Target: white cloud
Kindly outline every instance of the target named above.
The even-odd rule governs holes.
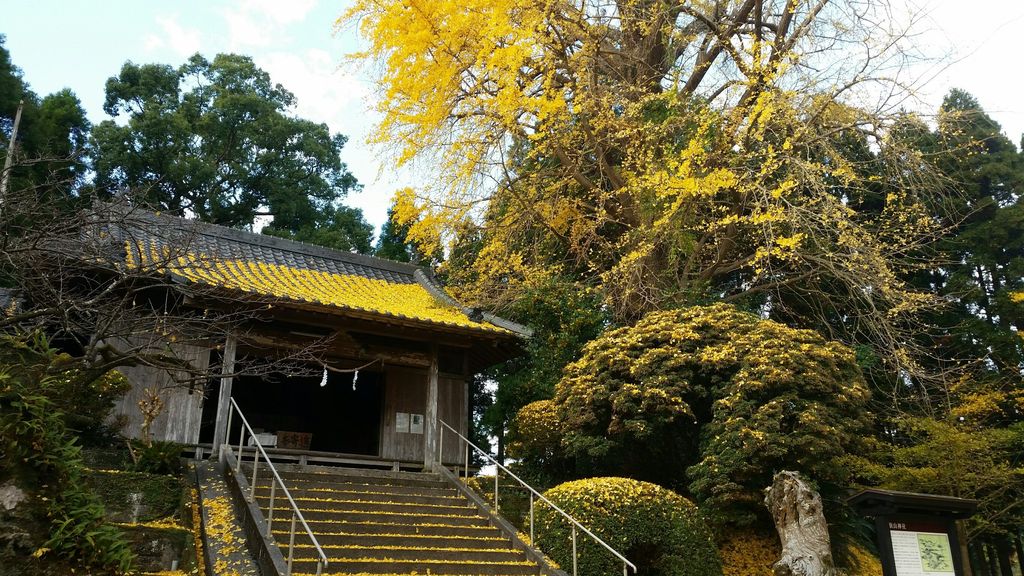
[[[391,167],[383,166],[380,153],[365,143],[377,117],[370,111],[371,91],[366,80],[353,73],[339,69],[337,60],[325,50],[315,48],[299,52],[273,52],[255,55],[254,60],[258,66],[269,73],[273,81],[281,84],[296,96],[297,104],[294,114],[306,119],[327,124],[333,133],[342,133],[349,138],[341,158],[365,188],[360,192],[351,194],[344,202],[348,205],[362,210],[367,220],[378,227],[385,221],[387,209],[394,190],[413,184],[409,174],[399,174]]]
[[[190,56],[200,50],[202,45],[199,29],[182,26],[178,21],[177,16],[156,16],[156,22],[160,28],[160,32],[147,35],[144,41],[144,47],[148,53],[168,46],[177,56]]]
[[[367,86],[354,75],[340,71],[332,57],[327,51],[320,49],[309,49],[301,53],[275,52],[255,56],[257,65],[269,73],[274,81],[281,84],[296,95],[298,104],[296,112],[301,116],[334,126],[352,117],[350,113],[363,110],[366,105],[364,101],[369,92]]]
[[[291,25],[302,22],[316,5],[316,0],[294,0],[287,2],[276,0],[239,0],[232,6],[221,11],[228,27],[228,43],[231,51],[241,51],[245,48],[283,44],[286,39],[286,28]]]

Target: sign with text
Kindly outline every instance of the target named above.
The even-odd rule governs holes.
[[[414,414],[410,413],[396,412],[395,421],[395,431],[401,433],[420,434],[424,433],[424,414]]]
[[[945,525],[937,522],[890,520],[888,523],[896,572],[897,576],[956,576],[951,542]]]

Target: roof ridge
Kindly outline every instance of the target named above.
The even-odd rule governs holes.
[[[309,256],[324,258],[410,275],[423,268],[414,264],[395,261],[364,254],[350,252],[291,239],[278,237],[185,217],[151,210],[131,205],[130,210],[157,219],[176,220],[189,227],[191,231],[201,235],[217,237],[260,247],[271,248]]]

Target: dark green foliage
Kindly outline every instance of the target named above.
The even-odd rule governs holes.
[[[153,441],[148,446],[138,441],[131,441],[134,464],[131,469],[137,472],[144,472],[153,474],[176,475],[180,473],[182,469],[181,457],[182,451],[182,446],[174,442],[162,441]]]
[[[5,336],[0,344],[0,453],[4,470],[11,471],[30,485],[38,487],[38,497],[46,498],[48,517],[51,523],[50,538],[45,544],[53,553],[86,567],[94,567],[113,573],[123,573],[130,570],[133,559],[129,544],[118,529],[104,522],[104,508],[96,496],[88,490],[84,479],[81,455],[74,436],[66,427],[63,414],[52,399],[62,395],[62,378],[53,376],[60,373],[60,359],[41,338],[25,339]]]
[[[509,428],[508,456],[514,459],[516,468],[531,484],[546,487],[574,478],[576,472],[573,459],[567,455],[561,444],[564,433],[561,428],[555,403],[551,400],[539,400],[526,405],[518,411]]]
[[[638,566],[638,574],[653,576],[722,576],[721,562],[710,531],[691,502],[675,493],[656,485],[629,479],[609,477],[572,481],[548,490],[545,496]],[[572,546],[571,527],[563,517],[549,507],[542,504],[536,508],[536,539],[539,546],[565,570],[572,573]],[[577,545],[579,554],[578,573],[590,576],[615,576],[622,573],[623,563],[582,533],[577,533]]]
[[[436,255],[431,259],[420,252],[418,248],[408,239],[409,224],[399,225],[393,219],[394,207],[388,209],[388,217],[383,225],[374,250],[374,255],[383,258],[400,262],[407,262],[423,266],[431,265],[431,260],[439,262],[443,259],[443,255]]]
[[[166,65],[125,63],[118,75],[107,80],[105,111],[122,122],[107,119],[92,130],[96,146],[96,184],[102,193],[114,194],[126,189],[141,190],[143,199],[156,209],[232,227],[250,228],[259,216],[273,216],[264,233],[368,253],[372,231],[358,210],[340,206],[339,201],[359,184],[339,158],[347,138],[329,132],[327,126],[292,116],[296,98],[244,55],[220,54],[210,61],[196,54],[178,69]]]
[[[60,397],[54,398],[55,405],[64,415],[64,420],[69,430],[74,433],[84,446],[109,445],[117,439],[117,430],[108,424],[108,418],[117,399],[124,395],[131,387],[130,382],[119,372],[113,370],[96,377],[80,370],[66,370],[57,377],[61,379],[60,387],[63,391]],[[59,361],[69,361],[70,357],[63,355],[58,355]]]
[[[953,90],[945,98],[939,113],[939,125],[934,132],[922,134],[917,141],[926,156],[947,179],[949,189],[944,196],[945,204],[935,210],[945,215],[952,232],[940,247],[945,256],[942,266],[921,272],[912,279],[919,285],[935,290],[947,298],[951,304],[929,319],[939,330],[928,341],[940,369],[965,361],[987,360],[978,377],[1006,377],[1020,380],[1019,368],[1024,360],[1024,347],[1014,328],[1024,325],[1024,310],[1011,299],[1012,292],[1024,289],[1024,159],[1011,141],[1002,134],[999,125],[989,117],[974,98],[962,90]]]
[[[65,89],[40,99],[23,80],[21,72],[12,62],[10,54],[4,46],[4,37],[0,34],[0,163],[5,159],[19,101],[25,101],[17,141],[17,151],[10,186],[11,190],[33,190],[41,197],[47,195],[67,201],[79,195],[86,182],[89,152],[88,137],[90,126],[79,100],[70,90]]]
[[[586,346],[582,359],[568,367],[556,390],[555,403],[565,453],[575,459],[579,473],[619,474],[652,481],[678,489],[688,489],[699,500],[704,514],[718,522],[747,524],[765,516],[761,492],[778,469],[796,469],[820,484],[827,495],[846,485],[850,473],[838,465],[838,458],[858,449],[871,421],[866,410],[868,391],[852,350],[812,332],[793,329],[722,304],[649,314],[634,326],[609,331]]]
[[[585,287],[557,278],[539,286],[525,290],[503,315],[528,325],[535,331],[527,343],[526,354],[491,370],[490,375],[498,384],[494,404],[484,418],[484,425],[493,430],[504,430],[522,407],[534,401],[551,398],[565,366],[578,358],[584,345],[598,335],[608,325],[608,319],[597,294]]]
[[[1016,424],[1006,428],[972,426],[954,419],[947,421],[926,417],[906,417],[890,423],[889,442],[879,442],[873,451],[860,458],[851,458],[850,467],[858,472],[857,480],[864,485],[902,491],[952,495],[979,500],[979,512],[966,522],[969,538],[1013,535],[1024,523],[1024,450],[1024,424]]]

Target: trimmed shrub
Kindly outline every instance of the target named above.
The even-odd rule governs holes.
[[[587,345],[580,360],[568,366],[553,398],[563,436],[561,446],[587,476],[615,475],[642,479],[690,493],[700,505],[704,516],[719,525],[748,525],[768,519],[762,492],[777,470],[794,469],[815,480],[826,497],[847,488],[851,474],[839,459],[862,451],[872,418],[867,408],[869,391],[852,349],[809,330],[798,330],[723,304],[649,313],[633,326],[610,330]]]
[[[605,477],[566,482],[547,491],[545,496],[638,566],[640,574],[652,576],[722,576],[721,563],[710,533],[693,503],[673,492],[654,484],[625,478]],[[571,572],[572,560],[571,525],[557,512],[542,504],[536,508],[536,536],[538,546],[565,569]],[[590,576],[615,576],[622,573],[622,562],[581,532],[577,536],[578,572]]]

